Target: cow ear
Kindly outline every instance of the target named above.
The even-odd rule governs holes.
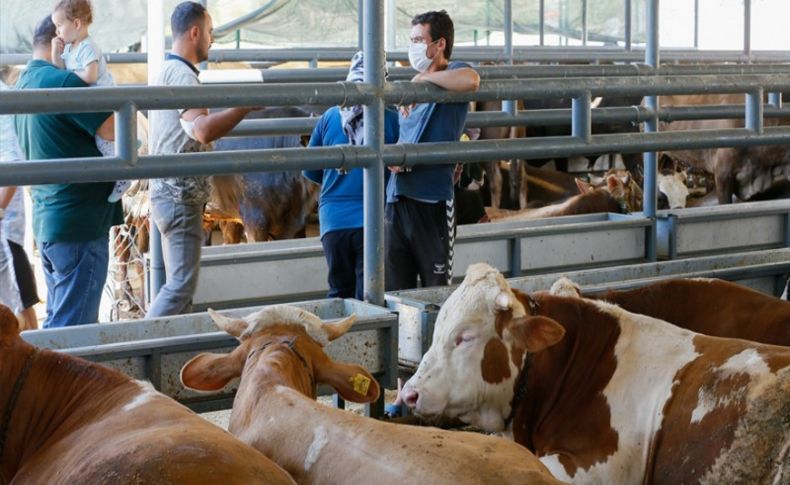
[[[618,188],[622,183],[615,175],[610,175],[605,178],[607,179],[606,180],[607,186],[610,191],[610,192]]]
[[[232,380],[240,376],[242,372],[245,354],[235,351],[229,354],[202,353],[193,358],[182,367],[180,375],[181,382],[184,387],[192,390],[206,392],[215,392],[221,390]]]
[[[583,194],[588,192],[594,189],[594,186],[589,183],[582,180],[578,178],[575,178],[575,181],[580,193]]]
[[[0,343],[5,344],[10,344],[19,338],[21,323],[17,316],[13,312],[11,309],[4,305],[0,304]]]
[[[565,333],[565,329],[557,322],[550,318],[542,316],[536,316],[523,319],[514,320],[513,325],[508,327],[510,334],[526,348],[530,352],[538,352],[559,342],[563,337]]]
[[[316,378],[317,382],[327,384],[334,388],[345,400],[358,403],[366,403],[375,401],[379,397],[380,391],[379,384],[365,369],[358,365],[337,362],[328,357],[324,361],[315,366]]]
[[[207,311],[209,315],[218,327],[234,337],[239,338],[247,328],[249,324],[245,320],[239,319],[235,319],[225,316],[210,308]]]

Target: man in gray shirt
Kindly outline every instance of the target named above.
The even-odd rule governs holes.
[[[151,216],[162,235],[162,247],[166,273],[166,284],[162,287],[148,310],[147,318],[190,312],[192,297],[196,288],[203,237],[202,222],[203,210],[210,194],[208,177],[193,176],[151,180]],[[150,127],[153,154],[169,154],[206,151],[211,150],[211,142],[225,135],[242,120],[252,108],[232,108],[222,111],[210,113],[204,108],[152,111],[150,115]],[[208,52],[213,40],[213,20],[201,3],[186,1],[177,5],[171,17],[173,41],[171,53],[166,57],[157,85],[176,86],[199,85],[197,64],[208,59]]]

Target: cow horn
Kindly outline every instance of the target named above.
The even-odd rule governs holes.
[[[356,319],[356,314],[351,314],[351,315],[338,321],[330,323],[324,322],[321,323],[321,327],[330,342],[344,335],[350,328]]]
[[[500,292],[496,297],[495,302],[497,310],[501,311],[505,311],[510,310],[512,306],[512,302],[511,298],[509,294],[505,292]]]
[[[240,338],[248,326],[247,322],[241,319],[235,319],[225,316],[210,308],[207,311],[209,315],[218,327],[236,338]]]

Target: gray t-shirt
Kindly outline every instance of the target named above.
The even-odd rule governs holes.
[[[188,109],[152,110],[149,115],[149,130],[152,142],[152,155],[158,155],[210,151],[212,148],[211,144],[204,145],[189,137],[182,126],[180,119],[182,113]],[[186,204],[202,204],[208,201],[210,193],[210,185],[207,177],[196,176],[152,179],[150,185],[152,196],[166,198]],[[178,59],[167,59],[163,65],[157,84],[163,86],[187,86],[200,84],[197,74],[183,61]]]

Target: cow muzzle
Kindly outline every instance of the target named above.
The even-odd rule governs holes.
[[[419,389],[409,380],[404,386],[401,392],[401,397],[404,403],[417,414],[427,417],[432,417],[441,416],[447,405],[447,400],[442,398],[434,393]]]

